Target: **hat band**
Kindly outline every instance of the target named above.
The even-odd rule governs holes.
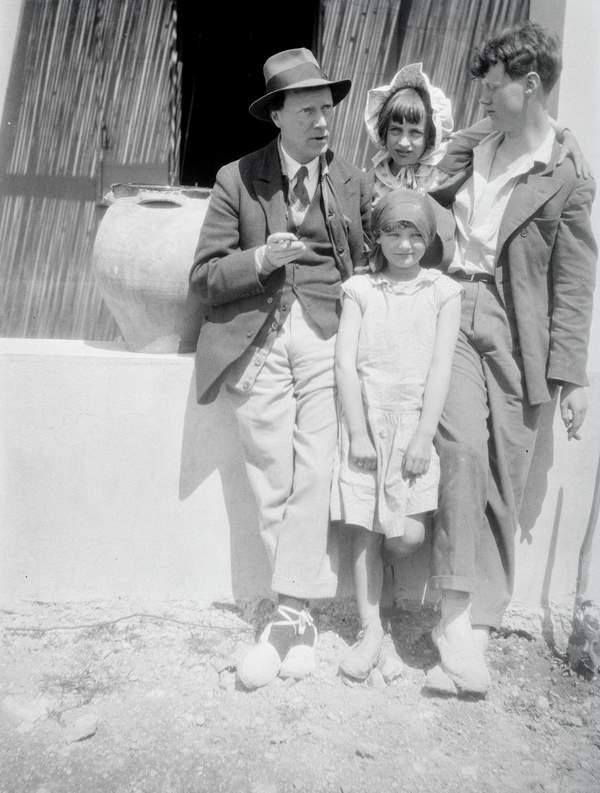
[[[310,79],[318,79],[327,81],[327,77],[316,65],[309,63],[294,66],[279,72],[269,79],[266,83],[266,89],[267,93],[286,89],[298,82]]]

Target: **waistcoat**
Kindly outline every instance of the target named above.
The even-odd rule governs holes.
[[[295,261],[285,266],[285,278],[274,313],[278,311],[279,306],[288,305],[296,298],[300,301],[304,310],[320,329],[324,337],[328,338],[336,333],[339,322],[341,292],[340,288],[341,276],[335,261],[327,227],[325,222],[321,188],[319,184],[302,222],[297,228],[294,224],[288,207],[288,230],[294,233],[306,246]]]

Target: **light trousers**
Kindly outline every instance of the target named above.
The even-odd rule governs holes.
[[[274,592],[303,599],[333,597],[337,587],[337,545],[329,530],[329,502],[337,433],[337,423],[334,384],[334,355],[335,337],[324,339],[296,299],[291,305],[288,316],[282,325],[248,395],[228,390],[237,421],[245,459],[246,472],[258,506],[260,531],[272,565],[272,588]]]
[[[526,399],[521,356],[510,306],[505,309],[494,284],[461,282],[465,287],[459,336],[453,362],[449,391],[435,440],[441,467],[439,504],[434,523],[432,566],[432,584],[440,588],[471,592],[471,622],[498,628],[512,593],[514,578],[514,544],[520,506],[534,449],[541,406],[531,406]]]

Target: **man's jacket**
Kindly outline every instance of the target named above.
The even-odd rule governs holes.
[[[285,195],[277,142],[273,141],[265,147],[219,169],[200,237],[190,277],[191,290],[204,302],[205,310],[196,353],[196,373],[199,402],[212,402],[228,366],[240,357],[255,339],[272,314],[281,291],[286,268],[280,268],[263,280],[258,277],[255,264],[255,249],[265,243],[270,234],[287,230]],[[331,244],[331,254],[342,280],[351,274],[354,267],[365,264],[365,241],[368,231],[370,196],[365,175],[328,151],[326,174],[321,186],[328,212],[327,227]]]
[[[548,380],[587,385],[586,366],[595,278],[596,245],[591,229],[590,212],[595,190],[594,180],[577,178],[572,160],[567,158],[557,166],[560,147],[556,142],[548,166],[539,165],[520,177],[513,191],[501,222],[498,241],[495,281],[508,313],[515,323],[522,359],[528,400],[532,405],[544,402],[551,397]],[[450,149],[440,168],[452,175],[442,186],[430,194],[443,206],[451,207],[458,190],[473,173],[472,151]]]

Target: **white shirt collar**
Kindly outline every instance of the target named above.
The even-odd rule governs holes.
[[[537,148],[530,152],[526,152],[511,163],[509,171],[511,175],[523,174],[532,169],[537,162],[545,166],[551,161],[555,137],[554,129],[550,129]],[[484,138],[474,150],[474,155],[481,154],[486,161],[491,162],[498,147],[503,139],[503,133],[498,132],[494,132]]]
[[[538,147],[532,154],[532,158],[533,162],[539,162],[546,166],[548,165],[551,159],[555,141],[555,133],[553,129],[550,129],[543,140]]]
[[[286,152],[280,138],[279,140],[279,148],[281,156],[282,167],[286,175],[291,182],[294,179],[298,170],[302,165],[306,166],[308,173],[308,182],[316,182],[318,176],[319,162],[319,156],[306,163],[300,163],[293,158]]]

